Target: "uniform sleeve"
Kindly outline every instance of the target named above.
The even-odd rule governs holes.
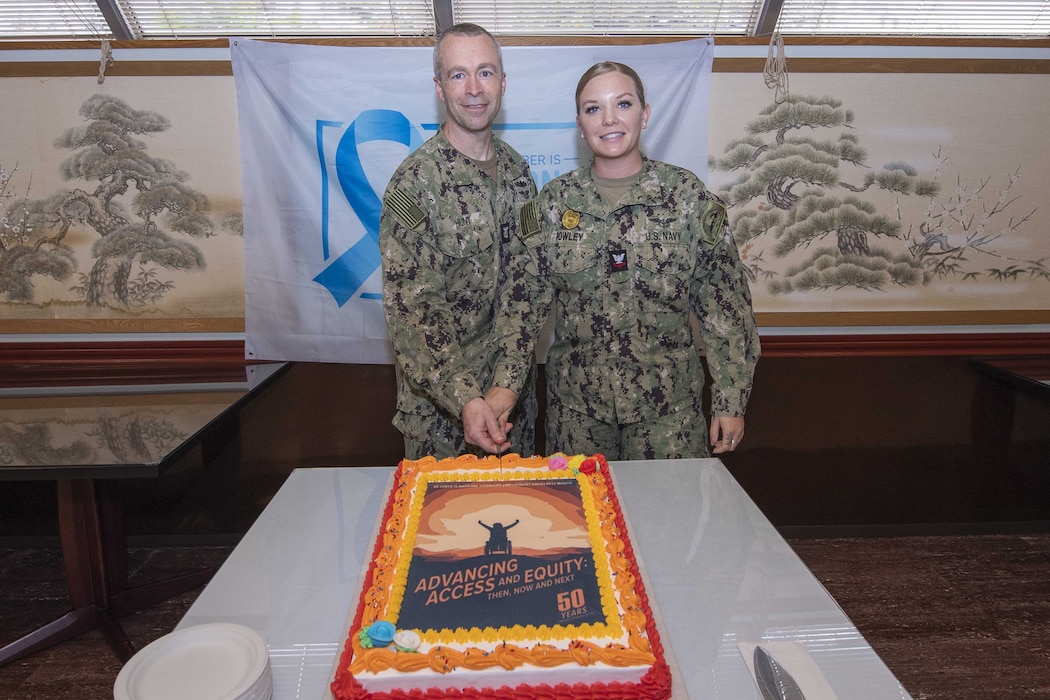
[[[712,414],[726,416],[743,416],[750,396],[755,368],[760,356],[760,341],[754,317],[749,287],[736,245],[730,233],[724,206],[711,195],[709,200],[701,202],[701,216],[698,224],[704,234],[700,239],[699,263],[693,285],[693,309],[699,320],[701,337],[706,349],[707,363],[712,376]]]
[[[505,293],[501,295],[494,336],[499,348],[492,385],[511,389],[519,394],[535,362],[535,348],[553,303],[553,292],[542,271],[545,267],[541,258],[543,234],[537,213],[537,201],[533,198],[521,208],[517,223],[517,232],[512,238],[509,248],[508,278]]]
[[[399,368],[415,392],[425,395],[435,404],[458,418],[466,402],[483,394],[460,343],[453,320],[454,311],[446,299],[444,274],[442,270],[443,254],[435,247],[430,214],[426,213],[418,196],[400,189],[399,201],[390,198],[398,189],[393,180],[385,198],[381,215],[379,244],[382,261],[383,287],[383,303],[389,335]]]

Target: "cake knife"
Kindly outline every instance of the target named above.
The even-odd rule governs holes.
[[[754,668],[757,684],[764,700],[805,700],[804,695],[794,678],[787,671],[772,655],[760,646],[756,646],[754,650]]]

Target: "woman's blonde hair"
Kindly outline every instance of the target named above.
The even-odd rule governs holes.
[[[578,83],[575,95],[576,110],[578,115],[580,108],[580,97],[583,90],[590,81],[596,77],[609,73],[618,72],[624,74],[634,82],[642,108],[646,105],[643,82],[637,72],[630,67],[622,63],[611,61],[603,61],[593,65],[582,75]]]

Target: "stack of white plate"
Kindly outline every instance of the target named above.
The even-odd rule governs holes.
[[[266,643],[255,631],[240,625],[225,623],[211,623],[181,629],[159,638],[139,651],[122,667],[114,686],[114,700],[269,700],[272,695],[272,677]]]

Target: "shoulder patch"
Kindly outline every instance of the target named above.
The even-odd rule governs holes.
[[[537,205],[535,200],[531,200],[523,205],[519,213],[519,229],[521,238],[525,240],[539,233],[540,229]]]
[[[425,213],[417,204],[403,189],[397,188],[388,193],[384,199],[384,204],[390,209],[401,224],[411,229],[416,229],[426,218]]]
[[[700,216],[701,226],[704,241],[709,244],[713,245],[718,242],[723,233],[724,228],[726,224],[727,214],[726,208],[719,200],[713,198],[705,200]]]

